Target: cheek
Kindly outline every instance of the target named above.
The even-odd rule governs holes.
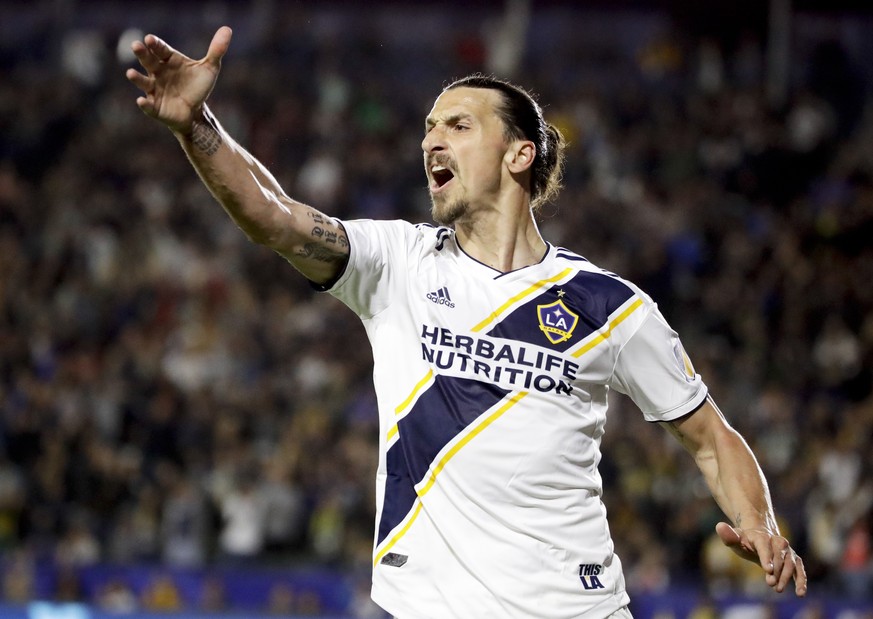
[[[502,156],[486,152],[478,152],[469,160],[470,182],[475,183],[480,183],[486,181],[490,183],[490,179],[496,178],[500,176],[500,172],[503,166]]]

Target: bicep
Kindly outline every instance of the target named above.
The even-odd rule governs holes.
[[[343,271],[349,258],[349,241],[345,230],[340,222],[331,218],[314,208],[295,202],[282,209],[287,225],[279,227],[285,231],[271,245],[272,249],[284,257],[309,280],[317,284],[324,284],[335,280]]]
[[[663,426],[696,458],[714,455],[719,445],[735,439],[737,436],[709,395],[702,405],[693,412],[671,421],[662,422]]]

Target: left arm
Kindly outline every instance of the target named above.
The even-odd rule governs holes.
[[[696,412],[663,424],[691,454],[702,473],[716,501],[724,513],[732,520],[733,526],[722,521],[715,528],[722,542],[741,557],[760,564],[766,573],[766,583],[781,593],[793,578],[797,596],[805,596],[807,588],[807,578],[802,560],[791,547],[787,539],[779,533],[766,481],[756,459],[745,440],[727,422],[711,398],[707,397],[706,401]]]

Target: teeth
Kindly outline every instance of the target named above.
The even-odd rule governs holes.
[[[439,172],[444,171],[447,169],[443,166],[439,165],[433,165],[431,169],[432,172]]]

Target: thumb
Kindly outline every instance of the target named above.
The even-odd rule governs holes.
[[[724,522],[719,522],[715,529],[718,536],[725,545],[729,547],[736,547],[740,545],[741,537],[738,531],[728,523]]]
[[[737,555],[742,558],[759,564],[765,566],[765,561],[746,534],[741,528],[736,528],[725,522],[719,522],[716,526],[716,532],[723,543],[727,547]]]
[[[223,26],[216,31],[210,44],[206,55],[205,60],[214,65],[219,65],[221,60],[228,50],[232,36],[232,29],[226,26]]]

